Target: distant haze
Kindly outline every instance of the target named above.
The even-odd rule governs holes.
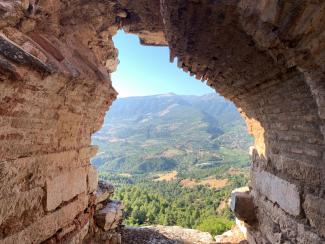
[[[111,171],[123,173],[147,173],[158,171],[189,169],[194,170],[203,167],[217,168],[222,164],[241,165],[245,166],[248,161],[247,151],[251,141],[247,134],[245,124],[235,106],[216,93],[212,93],[199,96],[188,95],[184,96],[169,93],[167,94],[121,98],[115,101],[106,116],[103,128],[93,136],[93,143],[99,146],[99,153],[91,162],[102,171]]]

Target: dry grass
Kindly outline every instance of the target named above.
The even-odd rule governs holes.
[[[175,179],[176,179],[178,173],[177,171],[173,171],[168,173],[157,174],[157,176],[160,177],[154,180],[155,181],[171,181]]]
[[[217,209],[217,213],[221,214],[223,210],[227,208],[228,206],[226,198],[225,200],[222,200],[219,205]]]
[[[166,157],[171,157],[169,158],[173,157],[183,154],[183,151],[176,149],[168,149],[166,150],[160,155]]]
[[[219,179],[211,178],[207,178],[199,181],[197,181],[190,179],[185,179],[180,182],[181,185],[185,187],[192,187],[198,185],[203,185],[207,186],[211,188],[219,189],[225,187],[228,183],[228,179]]]
[[[120,175],[118,176],[128,177],[132,177],[132,175],[128,173],[122,173],[117,175]]]

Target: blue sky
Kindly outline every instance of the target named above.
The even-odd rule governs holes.
[[[202,82],[197,80],[177,67],[176,62],[172,63],[169,63],[169,49],[166,47],[158,47],[144,46],[140,45],[138,37],[134,35],[124,33],[123,31],[119,31],[117,35],[113,38],[115,46],[118,48],[120,64],[118,66],[117,71],[112,74],[113,85],[119,94],[119,97],[152,95],[159,94],[170,93],[170,92],[182,95],[201,95],[213,92],[213,90]]]

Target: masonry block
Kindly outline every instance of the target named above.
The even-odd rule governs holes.
[[[19,193],[21,194],[12,195],[11,197],[7,197],[0,200],[0,226],[7,220],[14,217],[19,218],[23,218],[22,216],[27,213],[32,213],[35,215],[39,215],[42,208],[42,200],[44,196],[44,192],[42,188],[38,187],[27,191]],[[37,210],[34,209],[39,209]]]
[[[117,228],[120,223],[121,223],[123,214],[122,211],[122,206],[121,202],[117,201],[111,201],[107,203],[107,205],[102,209],[97,211],[94,216],[97,225],[106,231]]]
[[[89,166],[91,167],[88,167],[87,178],[88,188],[88,192],[92,193],[92,192],[96,191],[98,183],[98,176],[96,168],[92,167],[94,166]]]
[[[114,190],[114,186],[110,183],[106,181],[100,180],[98,183],[96,194],[96,204],[106,201],[112,194],[113,196]]]
[[[51,211],[55,209],[62,203],[70,200],[74,197],[79,194],[87,191],[87,182],[86,180],[87,174],[84,168],[78,168],[78,169],[70,171],[63,173],[52,179],[47,180],[46,185],[47,196],[46,205],[46,210]]]
[[[292,215],[297,216],[300,214],[300,201],[299,190],[297,186],[287,181],[269,173],[265,171],[252,171],[252,180],[253,188],[255,189],[265,196],[271,201],[278,204],[283,210]]]
[[[250,225],[254,225],[255,221],[256,223],[256,218],[255,209],[252,196],[249,194],[249,190],[247,189],[240,191],[236,191],[236,188],[231,194],[231,209],[235,214],[237,218],[243,221],[244,221]]]
[[[311,226],[313,226],[319,233],[322,237],[325,237],[325,199],[309,194],[308,194],[305,199],[304,204],[303,202],[303,207],[307,217],[310,222]]]
[[[71,202],[59,209],[49,214],[33,223],[20,232],[1,240],[1,244],[26,243],[40,243],[54,235],[59,229],[73,222],[73,221],[80,212],[84,211],[88,204],[88,196],[85,194],[81,194],[75,199]]]

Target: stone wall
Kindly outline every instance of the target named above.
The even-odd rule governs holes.
[[[162,4],[162,12],[167,30],[166,34],[171,50],[171,58],[177,57],[179,67],[200,79],[205,80],[220,93],[235,103],[246,120],[249,132],[256,138],[252,157],[251,178],[251,195],[254,200],[258,221],[257,225],[249,226],[249,242],[254,243],[325,243],[324,226],[325,153],[324,140],[324,88],[325,84],[324,67],[324,51],[325,41],[324,37],[325,5],[323,1],[228,1],[180,1],[164,0]]]
[[[78,244],[88,232],[95,207],[94,199],[98,181],[96,171],[90,164],[90,158],[96,154],[96,148],[91,145],[91,135],[101,127],[105,113],[117,94],[111,85],[109,73],[114,67],[109,60],[116,58],[116,52],[112,44],[111,38],[107,38],[107,47],[103,53],[92,40],[99,42],[96,35],[113,35],[116,28],[107,33],[99,33],[94,28],[96,20],[91,23],[79,23],[83,28],[75,28],[71,19],[64,21],[69,13],[59,16],[60,9],[69,8],[68,3],[56,1],[40,1],[38,5],[31,1],[0,1],[1,17],[0,52],[1,79],[0,112],[0,243],[39,243],[46,240],[50,242],[62,240],[74,240]],[[103,55],[109,65],[106,69],[100,61]],[[114,27],[107,19],[107,25]],[[81,9],[89,6],[80,6]]]
[[[325,37],[325,3],[320,0],[283,1],[277,0],[222,0],[218,1],[202,0],[96,0],[92,1],[72,0],[20,0],[0,0],[0,7],[0,169],[0,239],[2,243],[37,243],[45,241],[68,241],[78,243],[81,239],[93,237],[98,240],[110,235],[103,220],[113,211],[118,212],[116,205],[96,205],[97,178],[95,169],[90,165],[90,159],[97,151],[91,144],[91,135],[100,128],[106,111],[117,95],[111,84],[110,75],[118,65],[117,52],[113,45],[112,36],[121,28],[139,35],[142,45],[169,45],[171,60],[177,59],[180,68],[211,86],[224,96],[234,102],[246,120],[249,132],[255,137],[255,145],[252,151],[251,184],[250,196],[253,200],[258,223],[247,224],[249,243],[325,243],[325,148],[324,144],[325,128]],[[104,232],[97,235],[94,215],[96,207],[100,216],[97,221]]]

